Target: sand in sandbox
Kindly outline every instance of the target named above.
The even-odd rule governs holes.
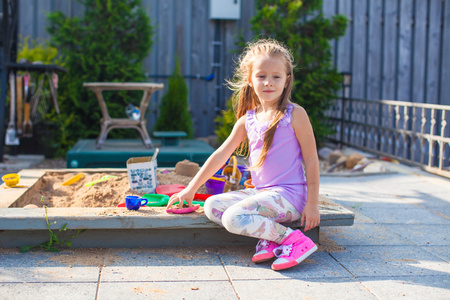
[[[125,196],[130,195],[144,196],[129,187],[127,172],[90,173],[84,172],[85,177],[72,185],[64,186],[61,184],[79,173],[73,172],[51,172],[44,173],[44,176],[13,204],[12,207],[23,207],[29,204],[34,204],[40,207],[44,205],[51,207],[115,207],[119,204],[125,202]],[[178,175],[173,171],[167,172],[157,172],[158,185],[179,184],[187,186],[193,177]],[[87,186],[84,184],[101,179],[104,175],[113,175],[118,177],[96,183],[92,186]],[[319,200],[319,204],[332,205],[327,198],[321,195]],[[198,193],[205,193],[204,185],[199,188]],[[42,198],[44,203],[40,202]],[[161,208],[161,212],[165,209]],[[241,185],[240,188],[245,188]]]
[[[42,178],[21,197],[16,202],[14,207],[22,207],[28,204],[34,204],[40,207],[44,206],[41,201],[43,196],[44,204],[49,207],[114,207],[121,203],[125,202],[125,195],[144,195],[130,189],[126,172],[90,173],[82,173],[86,176],[79,181],[69,186],[64,186],[61,184],[78,173],[47,172]],[[167,173],[157,173],[158,185],[175,184],[179,184],[187,186],[193,177],[177,175],[175,172],[171,171]],[[113,175],[118,177],[96,183],[92,186],[85,186],[86,183],[101,179],[104,175]],[[198,191],[198,193],[204,193],[205,189],[203,185]]]

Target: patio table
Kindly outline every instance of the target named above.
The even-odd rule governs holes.
[[[147,131],[145,113],[149,102],[154,91],[164,89],[164,84],[152,83],[128,82],[124,83],[112,82],[88,82],[82,84],[86,89],[91,90],[95,93],[102,113],[101,126],[101,131],[97,139],[97,143],[96,145],[97,149],[101,149],[105,141],[110,130],[116,128],[129,128],[138,130],[141,136],[143,142],[146,148],[152,148],[152,143]],[[115,91],[124,90],[142,90],[144,93],[139,108],[140,116],[138,120],[122,118],[111,118],[108,112],[107,105],[101,93],[105,90]]]

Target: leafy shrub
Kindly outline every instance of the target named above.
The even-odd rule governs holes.
[[[337,15],[329,19],[324,17],[321,12],[322,0],[256,0],[256,15],[251,20],[252,30],[257,38],[273,38],[285,44],[292,52],[296,66],[294,73],[295,78],[291,100],[305,108],[310,118],[316,136],[319,140],[334,131],[326,120],[324,113],[329,107],[341,85],[342,79],[340,75],[332,64],[332,57],[330,41],[344,35],[348,20],[342,15]],[[229,128],[229,124],[222,124],[223,127]],[[219,128],[216,132],[226,130]],[[225,122],[230,118],[224,118]]]
[[[17,60],[25,59],[30,62],[34,62],[39,61],[45,64],[56,64],[60,65],[60,62],[58,60],[58,53],[57,48],[50,45],[48,40],[40,39],[33,39],[28,36],[21,38],[18,45],[18,49]]]
[[[172,75],[168,79],[168,91],[163,95],[160,106],[160,113],[156,121],[154,128],[155,131],[186,131],[188,139],[189,138],[193,137],[193,128],[191,116],[188,110],[188,87],[181,73],[179,60],[177,60],[175,68]]]
[[[215,120],[216,124],[219,124],[216,128],[215,132],[217,136],[217,139],[222,143],[226,140],[231,133],[233,127],[237,120],[236,121],[236,116],[234,110],[233,112],[231,97],[229,100],[228,98],[226,105],[227,105],[227,109],[217,116]]]
[[[67,73],[60,77],[58,96],[62,120],[67,120],[66,141],[60,144],[60,154],[63,155],[79,139],[97,137],[100,131],[100,124],[101,114],[97,99],[94,93],[83,88],[83,82],[138,82],[146,79],[142,63],[150,50],[153,31],[148,17],[141,7],[141,0],[123,0],[109,1],[84,0],[85,14],[82,18],[75,17],[69,18],[60,12],[53,12],[48,15],[49,25],[47,29],[51,36],[51,44],[58,48],[61,58],[64,62]],[[123,117],[125,113],[125,108],[129,103],[139,104],[142,95],[140,92],[123,91],[119,92],[103,92],[111,117]],[[111,137],[137,136],[139,132],[130,130],[114,130],[109,133]]]

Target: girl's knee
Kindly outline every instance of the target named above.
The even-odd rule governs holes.
[[[225,211],[222,216],[222,223],[226,230],[232,233],[236,233],[237,234],[241,232],[241,231],[238,225],[239,225],[239,218],[242,214],[242,212],[240,208],[236,206],[232,206]]]
[[[205,214],[208,218],[209,219],[214,222],[220,221],[222,219],[222,215],[223,213],[219,207],[220,207],[220,199],[217,197],[213,196],[205,200],[204,209]]]

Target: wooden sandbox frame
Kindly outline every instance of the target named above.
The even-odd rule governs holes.
[[[228,233],[225,229],[212,222],[203,214],[174,215],[165,213],[163,208],[154,208],[162,213],[147,214],[139,211],[132,214],[121,214],[118,209],[113,207],[95,208],[81,208],[77,207],[61,208],[48,207],[47,213],[51,230],[57,231],[66,223],[68,229],[65,234],[70,235],[81,229],[88,229],[72,241],[72,247],[83,247],[87,248],[102,247],[120,248],[151,247],[225,246],[230,245],[255,245],[256,239]],[[29,186],[25,188],[18,188],[0,189],[0,247],[17,247],[39,244],[49,239],[49,234],[43,208],[16,208],[11,206],[48,172],[74,172],[74,169],[26,169],[19,172],[21,179],[20,183]],[[321,220],[321,225],[305,233],[317,243],[319,239],[320,226],[351,226],[354,221],[354,213],[344,207],[335,204],[327,198],[331,205],[319,205]],[[76,169],[76,172],[90,173],[113,172],[127,172],[126,169]],[[287,224],[292,228],[301,228],[300,221]]]

